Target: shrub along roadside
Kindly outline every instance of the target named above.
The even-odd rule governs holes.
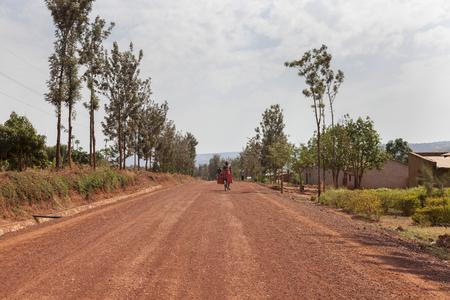
[[[126,187],[138,184],[145,184],[154,183],[159,176],[169,176],[164,174],[151,175],[153,174],[148,172],[148,176],[143,176],[143,174],[106,168],[100,168],[95,171],[88,169],[83,169],[71,171],[64,170],[60,172],[42,171],[30,170],[23,172],[10,172],[0,173],[0,217],[4,218],[9,217],[13,218],[26,216],[28,211],[32,211],[49,209],[60,209],[70,206],[74,197],[80,199],[80,195],[83,199],[91,200],[93,195],[97,193],[108,193],[117,191]],[[139,175],[140,181],[136,180]]]
[[[85,198],[89,199],[93,193],[100,191],[107,192],[112,192],[120,188],[124,188],[129,185],[133,185],[135,182],[135,174],[131,172],[125,172],[127,171],[120,172],[110,169],[100,169],[81,176],[79,176],[75,183],[77,189],[80,194]]]
[[[423,226],[450,226],[450,205],[446,205],[428,206],[424,208],[418,209],[416,213],[413,215],[412,219],[417,223]]]
[[[404,216],[411,216],[416,214],[414,220],[419,223],[426,223],[435,225],[444,224],[450,224],[447,218],[447,211],[444,207],[448,206],[450,198],[434,197],[426,199],[426,190],[421,187],[407,189],[383,189],[361,190],[351,190],[343,189],[329,190],[321,195],[319,202],[323,204],[345,209],[345,210],[377,220],[384,214],[401,214]],[[442,195],[442,192],[435,190],[432,195]],[[446,189],[443,194],[447,195],[450,189]],[[420,209],[423,203],[425,207]]]
[[[329,190],[321,195],[319,199],[319,202],[326,205],[337,207],[356,214],[364,216],[371,219],[378,220],[381,216],[383,212],[382,203],[379,197],[378,198],[375,194],[368,190],[358,190],[354,191],[343,189],[337,189],[335,190]]]

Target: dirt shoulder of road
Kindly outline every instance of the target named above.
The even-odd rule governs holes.
[[[317,206],[321,210],[325,210],[337,214],[363,228],[372,230],[396,240],[401,244],[406,247],[417,252],[429,254],[445,262],[450,262],[450,249],[437,246],[436,242],[439,235],[450,235],[450,227],[422,226],[416,225],[410,217],[394,216],[390,215],[382,216],[378,222],[344,211],[342,209],[326,206],[310,200],[315,193],[312,188],[308,189],[303,193],[299,192],[298,187],[285,187],[283,197],[291,200]],[[279,186],[275,186],[267,184],[262,184],[262,186],[279,193]]]

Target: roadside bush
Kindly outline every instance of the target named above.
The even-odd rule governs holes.
[[[8,172],[4,181],[0,186],[0,193],[4,200],[6,206],[11,207],[17,207],[26,204],[31,205],[45,202],[49,203],[57,196],[62,198],[68,196],[69,190],[69,184],[62,176],[53,176],[50,174],[40,174],[39,172],[29,171],[25,172]]]
[[[128,172],[120,172],[115,170],[109,169],[99,169],[90,173],[81,175],[76,182],[76,187],[79,193],[84,197],[88,199],[94,193],[99,191],[110,192],[114,191],[120,188],[123,188],[128,185],[134,183],[135,177],[134,173]]]
[[[427,199],[426,205],[427,207],[440,206],[445,206],[450,204],[450,196],[443,198],[442,197],[432,198]]]
[[[412,218],[417,223],[424,226],[450,226],[450,205],[446,205],[444,206],[428,206],[424,208],[418,209]]]
[[[421,206],[421,199],[425,199],[426,195],[425,188],[419,187],[418,188],[406,189],[380,189],[370,190],[374,193],[380,198],[384,214],[400,212],[405,216],[410,216],[414,213],[417,208]]]
[[[320,195],[319,199],[319,203],[330,206],[333,206],[338,208],[349,209],[349,206],[351,195],[354,192],[346,189],[330,189]]]
[[[383,213],[382,201],[380,199],[373,191],[367,190],[362,190],[354,191],[343,189],[338,189],[334,190],[329,190],[322,194],[319,199],[319,202],[323,204],[336,207],[341,208],[350,212],[367,217],[373,219],[378,220]]]
[[[416,209],[420,207],[420,200],[416,198],[412,197],[408,195],[404,195],[404,196],[399,198],[395,200],[394,207],[396,210],[401,211],[403,216],[410,216],[414,214],[416,210]]]
[[[383,212],[382,203],[378,196],[373,193],[369,191],[363,191],[357,191],[352,194],[351,201],[351,210],[355,213],[375,220],[379,220]]]
[[[380,200],[381,201],[381,205],[384,214],[387,214],[394,206],[395,201],[393,196],[394,190],[385,188],[380,189],[372,190],[374,194],[376,194]]]

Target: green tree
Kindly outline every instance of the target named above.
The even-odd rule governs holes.
[[[57,118],[56,164],[57,169],[61,167],[61,122],[62,106],[64,102],[70,106],[77,96],[76,92],[78,83],[75,79],[77,69],[74,65],[76,44],[88,20],[88,16],[91,10],[93,0],[45,0],[47,7],[50,11],[56,28],[55,32],[54,53],[49,57],[50,73],[50,77],[47,83],[49,90],[46,96],[46,100],[55,106]],[[69,142],[71,139],[71,127],[69,124]],[[69,114],[69,121],[72,117],[71,111]]]
[[[131,42],[128,51],[120,52],[118,44],[114,41],[113,48],[105,61],[105,65],[103,74],[103,93],[109,101],[105,106],[105,119],[102,123],[104,133],[108,141],[112,142],[116,145],[112,149],[118,152],[118,165],[120,169],[125,169],[125,161],[129,153],[126,148],[134,140],[129,136],[130,130],[130,124],[136,117],[136,112],[139,107],[138,91],[140,86],[139,75],[140,71],[139,68],[143,55],[142,49],[136,56]]]
[[[214,154],[212,158],[209,160],[208,169],[208,178],[209,180],[213,180],[216,179],[217,171],[217,170],[221,168],[221,159],[220,155],[216,154]]]
[[[284,123],[283,111],[278,104],[275,104],[266,109],[262,115],[262,120],[260,123],[260,127],[256,129],[257,135],[261,134],[261,165],[265,173],[269,170],[274,171],[274,167],[271,163],[269,156],[269,148],[275,141],[287,138],[286,137],[284,131],[285,124]]]
[[[143,157],[146,163],[146,169],[148,168],[148,164],[152,160],[154,150],[157,145],[167,119],[168,106],[166,102],[161,104],[153,103],[146,108],[143,115],[142,120],[142,127],[143,125],[142,134],[142,147]]]
[[[105,50],[103,46],[103,41],[108,38],[115,23],[111,23],[106,29],[106,21],[98,16],[97,15],[95,21],[86,26],[82,36],[82,46],[79,52],[80,58],[80,64],[84,65],[86,68],[82,78],[87,84],[90,94],[89,101],[84,103],[85,108],[89,110],[89,134],[90,138],[89,147],[89,161],[90,165],[94,170],[96,167],[96,149],[95,126],[95,113],[99,108],[99,99],[95,91],[101,87],[100,78],[104,69]]]
[[[375,130],[373,121],[368,117],[365,119],[359,118],[355,121],[347,116],[346,115],[344,123],[345,129],[347,133],[349,141],[349,147],[347,150],[347,154],[349,165],[354,175],[354,188],[360,188],[364,172],[369,169],[380,169],[384,163],[387,156],[381,146],[380,138],[378,132]]]
[[[398,139],[388,141],[386,145],[386,151],[387,153],[391,158],[404,164],[408,164],[408,154],[412,151],[407,141],[406,141],[401,138],[396,138]]]
[[[340,69],[336,73],[330,68],[326,68],[326,93],[328,100],[330,110],[331,120],[331,138],[332,160],[329,165],[331,166],[333,182],[336,189],[338,185],[339,171],[339,163],[337,155],[337,151],[339,151],[337,143],[338,143],[336,134],[341,133],[340,129],[335,130],[334,109],[334,103],[340,87],[342,85],[344,78],[344,74]],[[331,60],[331,54],[327,54],[330,56],[330,62]]]
[[[258,180],[262,178],[261,150],[262,147],[259,134],[255,136],[248,141],[244,150],[240,155],[242,163],[242,166],[247,176],[251,176],[254,181]]]
[[[75,117],[75,112],[74,108],[76,103],[81,99],[80,88],[81,90],[81,81],[78,75],[78,59],[75,55],[76,50],[74,44],[71,44],[67,53],[66,66],[65,70],[66,88],[66,96],[65,103],[68,109],[68,128],[67,159],[69,167],[72,167],[72,159],[73,147],[72,143],[73,137],[73,130],[72,121]]]
[[[176,135],[176,128],[173,121],[167,121],[164,125],[160,135],[158,138],[156,147],[155,148],[155,155],[153,165],[153,170],[159,170],[165,172],[174,172],[175,170],[174,164],[175,154],[174,143]]]
[[[28,119],[24,116],[20,116],[13,112],[12,112],[9,119],[2,125],[0,125],[0,160],[7,160],[9,168],[22,171],[29,167],[37,166],[44,167],[46,163],[47,159],[45,151],[45,136],[37,134],[36,130]]]
[[[324,94],[327,88],[327,83],[330,79],[329,75],[331,56],[327,51],[327,47],[324,45],[319,49],[313,49],[304,53],[301,59],[285,63],[286,67],[297,68],[299,77],[304,77],[307,87],[303,91],[304,95],[312,100],[312,106],[314,113],[316,126],[317,158],[318,184],[318,194],[321,195],[321,152],[320,154],[321,148],[320,144],[321,140],[321,133],[324,115]]]
[[[288,163],[291,157],[292,149],[292,145],[288,143],[287,139],[285,136],[278,138],[269,146],[269,153],[268,157],[270,161],[270,163],[273,168],[275,175],[275,177],[280,179],[280,188],[282,194],[284,191],[283,185],[284,179],[284,174],[283,169]]]
[[[348,150],[350,147],[350,141],[346,129],[342,124],[339,123],[329,127],[324,131],[322,138],[323,138],[322,142],[323,164],[327,169],[331,170],[334,188],[338,188],[339,184],[338,180],[341,172],[349,168],[348,154]]]
[[[306,145],[302,144],[297,147],[293,147],[292,154],[291,152],[292,158],[291,156],[292,166],[293,170],[298,174],[299,178],[300,189],[303,190],[303,171],[308,168],[313,168],[315,161],[314,155],[314,151],[311,151],[311,148]]]

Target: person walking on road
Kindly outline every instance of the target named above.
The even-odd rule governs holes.
[[[231,190],[230,186],[233,180],[232,176],[231,165],[230,167],[228,161],[225,161],[224,165],[222,169],[222,176],[224,180],[225,191],[230,190]]]

